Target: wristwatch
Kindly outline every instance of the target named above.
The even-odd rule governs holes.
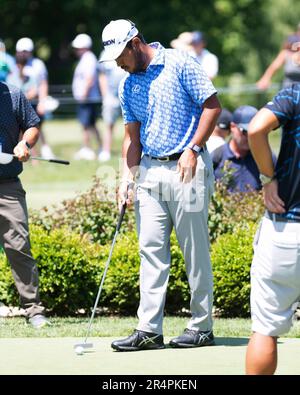
[[[188,148],[197,153],[199,153],[201,149],[201,147],[191,142],[185,147]]]
[[[25,140],[21,140],[26,146],[28,149],[31,149],[31,147],[29,143]]]
[[[262,186],[263,186],[273,181],[275,177],[274,176],[270,177],[265,175],[261,173],[259,176]]]

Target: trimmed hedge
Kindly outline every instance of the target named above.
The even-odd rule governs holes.
[[[257,225],[250,222],[247,224],[236,228],[232,234],[225,234],[219,237],[217,241],[212,246],[211,256],[213,268],[214,280],[214,304],[220,316],[225,317],[248,317],[250,313],[250,270],[253,253],[253,249],[252,244]]]
[[[40,293],[40,297],[44,305],[51,311],[58,314],[68,314],[73,313],[80,308],[90,308],[93,304],[99,281],[101,270],[103,270],[104,252],[98,245],[90,243],[88,239],[80,237],[79,235],[64,228],[54,230],[50,232],[45,231],[42,227],[30,226],[31,236],[32,253],[37,261],[39,271]],[[0,262],[0,300],[7,304],[16,304],[18,300],[18,295],[12,279],[11,271],[4,255],[2,255]]]

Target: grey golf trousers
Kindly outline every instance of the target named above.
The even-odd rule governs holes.
[[[209,252],[208,219],[208,207],[214,186],[213,166],[209,155],[206,150],[198,156],[196,174],[190,183],[182,183],[176,170],[177,161],[162,162],[148,156],[144,155],[141,161],[137,184],[135,207],[141,261],[140,270],[140,301],[138,312],[139,323],[137,329],[159,334],[163,334],[163,317],[170,265],[170,235],[174,226],[178,241],[184,256],[186,269],[191,295],[190,304],[191,318],[187,326],[188,329],[207,331],[212,329],[213,279]]]
[[[25,192],[20,181],[0,182],[0,243],[3,247],[11,267],[16,286],[20,296],[21,306],[25,309],[27,318],[44,312],[44,307],[41,306],[38,289],[38,273],[36,263],[31,254],[29,236],[27,207],[25,197]]]

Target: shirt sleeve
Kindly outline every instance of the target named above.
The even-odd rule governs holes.
[[[217,92],[211,81],[208,77],[204,71],[202,67],[196,59],[189,55],[186,60],[182,72],[182,84],[193,100],[195,102],[202,106],[205,101],[214,94],[218,93]]]
[[[36,126],[40,123],[40,119],[32,107],[30,103],[26,98],[22,92],[20,90],[19,95],[18,105],[16,110],[17,118],[20,129],[24,132],[28,129]]]
[[[272,100],[273,101],[268,102],[264,107],[272,111],[279,121],[280,125],[284,125],[293,118],[294,114],[293,115],[294,107],[293,102],[294,98],[293,91],[293,87],[292,87],[281,90]]]
[[[131,109],[129,101],[127,97],[127,93],[129,90],[129,82],[127,78],[125,78],[120,82],[119,87],[119,97],[124,123],[125,124],[131,123],[134,122],[138,122],[137,118],[136,118]]]

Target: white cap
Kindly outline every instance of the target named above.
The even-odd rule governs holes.
[[[91,48],[92,46],[92,40],[90,36],[88,35],[83,33],[76,36],[74,40],[72,42],[72,47],[78,49]]]
[[[180,34],[179,35],[176,39],[175,39],[170,42],[171,47],[176,49],[183,50],[191,50],[192,48],[191,43],[192,45],[193,39],[193,33],[191,32],[184,32]]]
[[[104,47],[104,50],[100,58],[99,62],[114,60],[120,56],[126,46],[127,43],[139,33],[137,29],[133,23],[127,20],[119,19],[120,20],[111,21],[103,30],[102,35],[102,39]]]
[[[24,38],[19,39],[16,44],[16,51],[18,52],[25,51],[32,52],[34,49],[34,45],[33,41],[29,38],[28,37],[24,37]]]

